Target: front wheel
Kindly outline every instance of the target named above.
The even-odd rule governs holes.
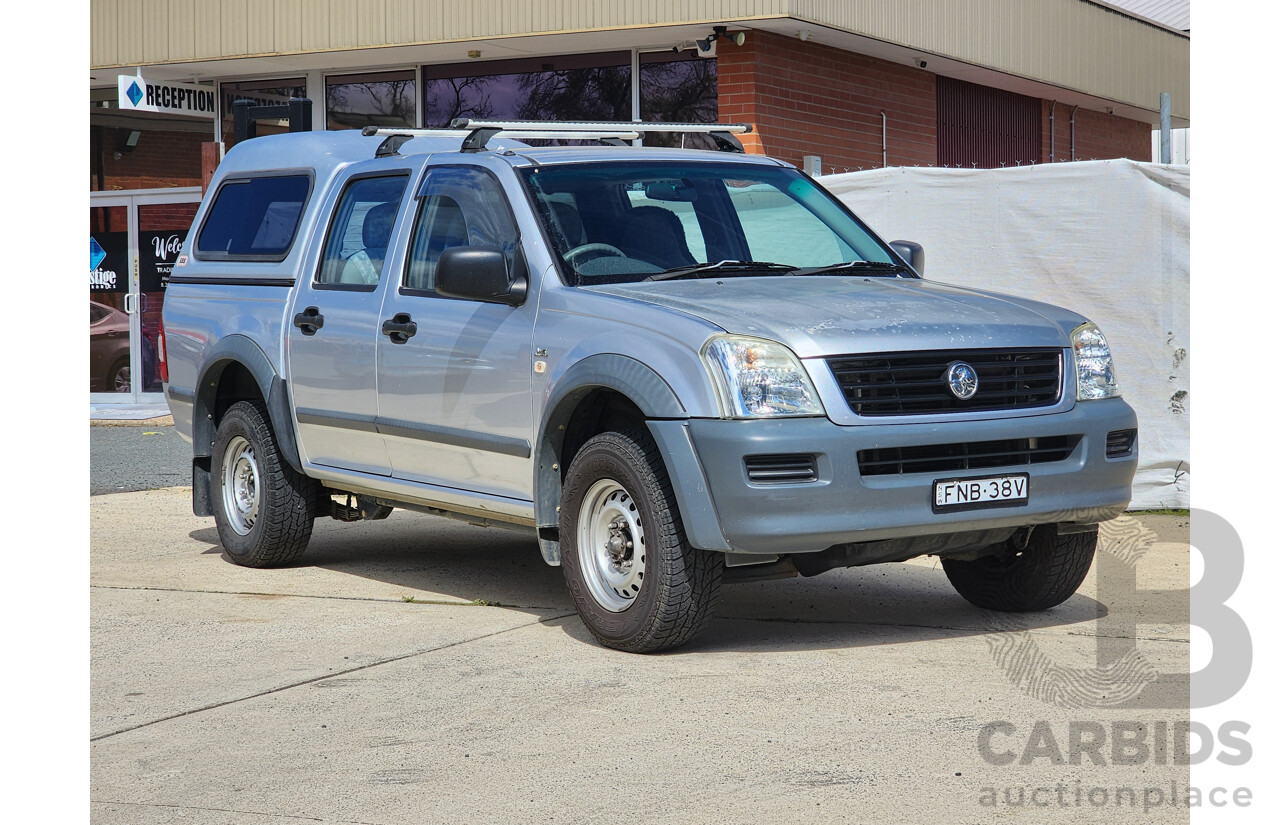
[[[213,450],[213,490],[215,523],[222,544],[231,560],[240,565],[252,567],[271,567],[286,564],[298,558],[305,551],[320,502],[320,489],[315,481],[298,473],[283,460],[264,408],[257,402],[240,401],[229,408],[218,425]]]
[[[575,456],[566,476],[561,498],[560,531],[563,571],[574,603],[589,631],[604,645],[629,652],[644,653],[673,648],[688,642],[704,628],[713,612],[723,572],[723,555],[694,548],[687,542],[669,478],[655,444],[646,431],[604,433],[589,440]]]
[[[942,566],[949,580],[960,595],[978,607],[1005,612],[1029,612],[1049,609],[1063,602],[1076,592],[1086,576],[1093,560],[1097,542],[1097,532],[1058,535],[1056,524],[1036,527],[1025,547],[1020,551],[1010,543],[1001,553],[969,561],[942,558]]]

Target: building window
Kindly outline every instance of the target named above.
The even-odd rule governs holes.
[[[326,77],[326,123],[329,130],[360,128],[367,126],[413,128],[416,124],[416,96],[414,70],[333,76]]]
[[[640,120],[683,123],[713,123],[718,121],[718,96],[717,63],[715,59],[697,57],[692,51],[678,52],[645,53],[640,55]],[[707,135],[652,134],[646,137],[645,144],[652,146],[684,146],[694,148],[715,148],[714,142]]]
[[[616,52],[487,62],[479,64],[457,64],[423,67],[426,122],[427,127],[448,127],[452,120],[460,117],[497,120],[631,120],[631,85],[630,52]]]
[[[566,120],[631,121],[632,115],[633,78],[630,52],[612,52],[423,67],[425,124],[429,127],[448,127],[456,117],[493,120]],[[718,117],[718,96],[716,60],[696,57],[692,51],[674,52],[641,53],[639,78],[640,120],[714,123]],[[648,145],[714,147],[713,142],[704,135],[654,135],[645,138]]]
[[[234,142],[234,101],[242,99],[252,100],[255,105],[273,105],[286,104],[291,97],[301,98],[306,96],[306,82],[304,77],[293,78],[224,82],[220,84],[222,107],[222,135],[228,149]],[[289,126],[287,120],[257,122],[257,135],[263,135],[287,132]]]

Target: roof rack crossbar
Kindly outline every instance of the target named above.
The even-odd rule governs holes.
[[[536,139],[593,140],[604,142],[615,139],[622,140],[634,140],[639,138],[640,134],[634,131],[578,131],[529,129],[525,130],[509,130],[490,127],[475,128],[464,140],[460,151],[467,152],[477,152],[485,149],[489,140],[498,135],[515,140]]]
[[[660,122],[493,121],[459,118],[453,120],[449,129],[410,129],[367,126],[361,130],[364,136],[386,136],[387,140],[379,147],[378,156],[397,154],[400,146],[412,137],[463,137],[461,151],[478,152],[486,148],[489,141],[499,135],[513,139],[595,140],[608,145],[625,145],[625,141],[641,139],[646,132],[708,134],[721,151],[743,152],[743,145],[734,135],[751,132],[750,124],[695,124]]]
[[[714,123],[706,124],[634,121],[580,121],[493,121],[463,118],[456,118],[449,125],[454,129],[498,128],[504,132],[513,130],[549,132],[569,131],[576,132],[602,132],[613,133],[623,130],[640,132],[675,133],[706,133],[723,132],[733,134],[749,133],[752,125],[741,123]]]

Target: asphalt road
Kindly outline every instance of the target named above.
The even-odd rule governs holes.
[[[794,823],[1187,822],[1187,808],[1167,805],[1143,812],[1153,789],[1186,788],[1189,773],[1156,747],[1135,764],[1117,764],[1110,746],[1120,732],[1173,727],[1187,718],[1186,678],[1154,684],[1138,704],[1117,701],[1157,673],[1186,675],[1190,662],[1188,617],[1140,594],[1098,590],[1098,564],[1132,564],[1144,590],[1185,590],[1189,571],[1188,519],[1168,516],[1121,519],[1105,527],[1099,560],[1077,596],[1044,614],[1006,615],[975,610],[955,594],[935,560],[835,571],[817,577],[725,586],[716,620],[694,643],[670,654],[634,657],[594,643],[572,610],[560,571],[542,564],[535,542],[523,534],[398,511],[385,521],[351,524],[320,520],[303,560],[280,570],[242,569],[225,558],[211,519],[192,516],[186,486],[91,497],[91,816],[95,823],[336,823],[473,822]],[[185,470],[185,445],[167,428],[94,434],[94,488],[148,484]],[[1071,759],[1068,743],[1080,727],[1106,736],[1100,759]],[[1099,650],[1132,649],[1116,670],[1098,674]],[[1034,808],[1014,803],[1023,794],[1047,787]],[[982,755],[982,736],[1000,726],[989,742],[999,760]],[[1106,789],[1105,811],[1090,805],[1091,790]],[[1080,695],[1102,685],[1102,698]]]
[[[90,495],[143,490],[190,484],[191,446],[177,435],[174,426],[90,426]]]

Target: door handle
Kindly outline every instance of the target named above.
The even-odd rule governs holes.
[[[384,320],[381,331],[391,339],[392,343],[399,344],[404,344],[417,333],[417,324],[411,320],[409,313],[398,313],[390,319]]]
[[[300,329],[303,334],[309,336],[314,335],[324,324],[324,317],[320,313],[318,307],[313,306],[309,306],[302,312],[295,315],[293,321],[294,326]]]

